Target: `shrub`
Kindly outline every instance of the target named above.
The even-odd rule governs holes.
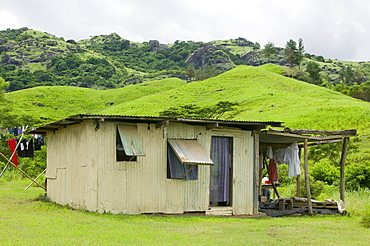
[[[348,189],[353,190],[358,190],[364,188],[370,188],[370,163],[369,161],[365,161],[361,163],[355,163],[348,165],[346,173],[346,185]]]
[[[365,211],[361,219],[360,223],[363,227],[368,228],[370,228],[370,206],[367,206]]]
[[[331,164],[330,160],[326,159],[323,159],[316,163],[315,164],[311,169],[310,167],[310,173],[316,181],[317,180],[322,181],[328,183],[326,184],[332,185],[333,183],[339,179],[339,169]]]

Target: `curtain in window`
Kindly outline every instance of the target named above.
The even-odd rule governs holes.
[[[211,189],[210,200],[214,202],[225,202],[229,201],[229,189],[230,183],[229,185],[230,169],[231,162],[230,147],[230,138],[226,137],[212,137],[212,159],[214,164],[211,168]]]
[[[182,164],[170,146],[168,144],[167,148],[168,162],[168,176],[169,178],[178,179],[182,179],[184,174],[192,167],[192,165]],[[184,179],[189,180],[197,180],[198,178],[198,168],[196,164],[192,169],[184,178]]]

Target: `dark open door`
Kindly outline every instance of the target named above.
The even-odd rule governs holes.
[[[211,158],[215,164],[211,168],[211,182],[210,201],[212,206],[227,206],[231,205],[231,188],[230,181],[232,180],[231,176],[232,172],[232,138],[228,137],[212,137],[211,154]]]

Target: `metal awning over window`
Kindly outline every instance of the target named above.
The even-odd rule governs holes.
[[[169,139],[168,142],[178,158],[181,162],[182,164],[199,165],[213,165],[213,162],[204,149],[199,143],[197,140],[193,139],[189,140],[190,139]]]
[[[124,151],[127,156],[145,156],[143,145],[138,133],[137,126],[127,125],[118,125],[117,127]]]

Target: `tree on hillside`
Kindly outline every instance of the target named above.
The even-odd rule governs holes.
[[[310,73],[309,74],[309,80],[308,82],[313,84],[320,85],[322,84],[322,81],[320,73],[321,71],[320,65],[316,62],[312,61],[309,61],[306,68],[306,72]]]
[[[0,78],[0,98],[4,97],[3,96],[3,92],[5,88],[6,89],[9,85],[9,83],[5,82],[5,81],[1,76]]]
[[[284,52],[286,56],[286,58],[292,67],[297,64],[300,68],[300,65],[304,57],[304,49],[303,40],[301,37],[298,41],[298,45],[297,47],[297,42],[291,39],[287,42],[285,47]]]
[[[277,48],[276,48],[274,43],[270,42],[266,43],[268,44],[265,44],[263,52],[267,58],[270,58],[272,54],[274,54],[277,50]]]
[[[194,66],[194,63],[190,63],[187,68],[185,72],[191,82],[195,77],[196,75],[196,70]]]
[[[296,60],[297,64],[299,67],[300,68],[301,63],[304,57],[304,51],[305,53],[304,47],[303,40],[301,37],[298,41],[298,45],[297,49]]]
[[[341,81],[346,85],[352,85],[355,79],[355,75],[354,71],[353,71],[351,66],[347,65],[349,66],[345,65],[347,66],[343,66],[339,72],[339,76]]]
[[[297,44],[294,40],[290,39],[286,44],[284,51],[285,55],[286,55],[286,59],[287,59],[291,66],[292,67],[294,66],[295,62],[295,56],[297,52]]]

